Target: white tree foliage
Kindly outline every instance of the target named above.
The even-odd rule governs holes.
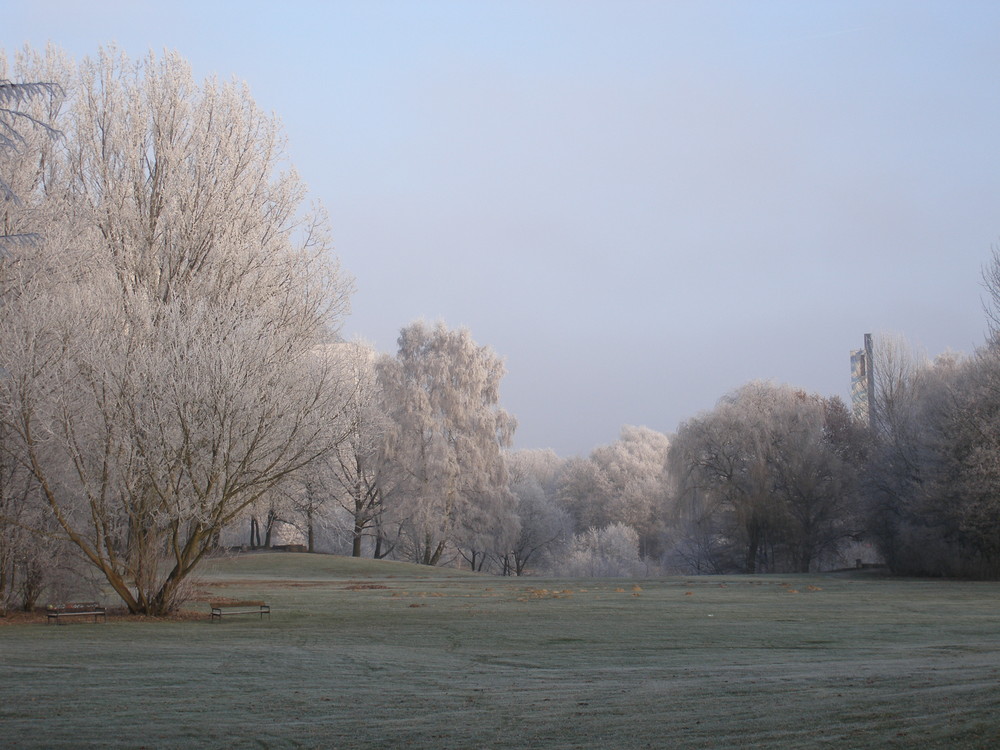
[[[563,576],[608,578],[613,577],[634,577],[642,574],[645,570],[645,566],[640,558],[639,549],[639,534],[627,524],[615,523],[601,528],[592,527],[581,533],[574,536],[567,556],[557,568],[558,573]]]
[[[560,497],[577,522],[577,528],[602,527],[617,523],[629,526],[639,532],[642,557],[658,557],[661,551],[660,544],[669,491],[667,480],[667,463],[670,441],[667,436],[649,428],[627,425],[622,427],[619,439],[613,443],[595,448],[588,457],[569,460],[563,472]]]
[[[66,116],[57,123],[64,135],[52,152],[45,198],[59,219],[44,236],[35,265],[22,271],[0,317],[3,415],[19,444],[17,452],[65,534],[103,575],[132,612],[164,612],[175,606],[179,586],[209,549],[222,527],[313,460],[333,442],[327,436],[341,417],[337,371],[324,346],[346,312],[350,286],[329,254],[323,216],[300,213],[305,190],[293,171],[281,169],[285,160],[280,124],[257,108],[244,85],[209,80],[199,85],[176,53],[134,62],[112,49],[74,67],[63,62],[55,77],[65,95]],[[48,72],[62,59],[50,52],[46,57],[26,55],[21,76],[29,81],[38,68]]]
[[[477,555],[493,551],[499,545],[506,545],[517,531],[501,450],[511,442],[516,420],[499,406],[499,387],[504,371],[503,361],[488,348],[476,345],[467,329],[449,330],[442,322],[432,326],[417,321],[401,330],[396,357],[384,357],[377,366],[389,418],[385,456],[397,469],[399,481],[391,511],[406,531],[412,559],[423,564],[437,565],[451,544]]]

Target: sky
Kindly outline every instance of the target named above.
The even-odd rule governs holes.
[[[622,425],[643,425],[669,434],[749,380],[769,380],[848,400],[851,350],[861,347],[866,332],[899,334],[929,353],[970,352],[985,339],[981,270],[1000,241],[1000,2],[947,1],[529,0],[264,2],[88,0],[0,0],[0,46],[7,54],[52,43],[79,59],[113,42],[134,57],[177,49],[198,75],[246,80],[258,105],[282,118],[295,168],[330,215],[336,253],[358,288],[343,332],[393,354],[400,328],[419,319],[465,328],[506,360],[501,404],[519,419],[515,448],[551,448],[562,456],[583,455],[616,439]]]

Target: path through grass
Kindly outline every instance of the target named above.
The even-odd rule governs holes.
[[[199,597],[263,598],[273,607],[271,621],[246,617],[210,624],[206,604],[192,603],[206,619],[180,622],[141,622],[110,618],[106,625],[21,625],[0,628],[0,726],[6,747],[212,747],[447,748],[1000,747],[1000,584],[840,577],[717,577],[631,581],[502,579],[402,565],[317,556],[251,555],[207,567]]]

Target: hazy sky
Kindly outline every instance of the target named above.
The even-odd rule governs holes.
[[[747,380],[768,379],[847,399],[851,352],[869,331],[899,332],[934,354],[949,348],[967,352],[983,340],[980,271],[1000,237],[1000,3],[941,1],[648,2],[621,0],[270,2],[2,1],[0,44],[7,53],[52,42],[78,59],[113,41],[134,56],[175,48],[203,75],[245,78],[259,104],[283,118],[296,168],[331,215],[337,252],[358,286],[346,332],[393,353],[399,328],[418,318],[465,327],[507,360],[502,402],[519,420],[516,448],[551,447],[562,455],[581,454],[615,439],[623,423],[669,432]]]

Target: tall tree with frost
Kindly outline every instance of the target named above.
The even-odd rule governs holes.
[[[413,559],[423,564],[436,565],[456,538],[494,529],[496,520],[508,515],[512,505],[501,449],[510,444],[516,421],[499,406],[499,387],[504,371],[502,360],[488,348],[476,345],[467,329],[449,330],[442,322],[432,326],[419,321],[402,329],[395,358],[385,357],[377,365],[389,419],[385,455],[398,469],[400,484],[392,510],[408,530]]]
[[[293,171],[280,171],[286,160],[279,122],[257,109],[244,85],[208,80],[199,85],[176,53],[134,62],[112,49],[73,67],[53,53],[23,57],[21,79],[40,80],[35,71],[52,71],[64,95],[65,117],[55,124],[64,135],[52,153],[46,199],[59,221],[40,243],[38,263],[18,276],[19,292],[0,313],[2,415],[18,443],[16,453],[63,532],[133,612],[163,613],[177,605],[183,584],[211,546],[219,530],[327,451],[343,413],[337,371],[324,346],[346,312],[350,286],[329,253],[323,215],[303,216],[304,188]]]

